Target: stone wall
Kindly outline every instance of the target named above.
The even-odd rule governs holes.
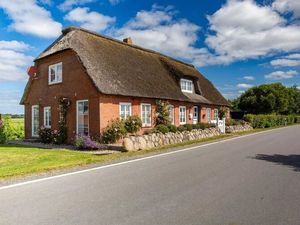
[[[127,138],[124,139],[123,144],[124,148],[128,151],[135,151],[157,147],[170,144],[174,144],[183,142],[188,141],[195,140],[221,135],[220,129],[216,128],[210,128],[203,130],[197,129],[190,131],[185,131],[181,133],[180,132],[174,133],[160,134],[162,133],[155,133],[147,135],[135,136],[131,136]]]
[[[234,133],[248,131],[253,130],[253,127],[249,124],[245,123],[247,124],[241,125],[236,125],[230,126],[226,126],[226,133]]]

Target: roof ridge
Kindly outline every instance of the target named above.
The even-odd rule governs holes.
[[[137,49],[154,54],[165,57],[169,59],[177,62],[190,67],[195,68],[195,67],[193,64],[187,63],[164,54],[150,49],[144,48],[140,46],[132,44],[128,44],[124,42],[114,38],[104,35],[79,27],[74,26],[70,26],[65,28],[62,30],[63,35],[64,35],[74,30],[78,30],[84,32],[109,40],[123,45]]]

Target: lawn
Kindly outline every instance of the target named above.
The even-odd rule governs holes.
[[[99,156],[91,154],[72,151],[64,150],[50,150],[28,147],[13,145],[0,145],[0,180],[5,179],[12,177],[28,175],[28,174],[39,173],[59,169],[76,166],[80,166],[98,162],[104,160],[106,156]]]

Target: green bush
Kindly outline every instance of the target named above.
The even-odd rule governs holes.
[[[127,131],[125,127],[124,121],[117,119],[116,120],[112,120],[109,126],[105,128],[102,134],[102,141],[107,144],[110,143],[114,143],[123,137],[127,134]]]
[[[257,115],[251,114],[249,114],[244,117],[244,120],[250,123],[253,127],[254,128],[266,128],[278,126],[283,126],[290,125],[296,123],[300,123],[300,116],[294,115],[274,115],[276,114],[265,115],[261,114]]]
[[[187,131],[192,131],[193,127],[193,125],[191,124],[186,124],[182,126],[185,126]]]
[[[129,117],[124,121],[124,125],[127,132],[130,133],[136,133],[140,130],[142,126],[142,122],[140,118],[141,117],[135,116],[131,116]]]
[[[156,126],[156,130],[161,133],[165,134],[169,132],[169,130],[168,126],[167,126],[163,124],[160,124]]]
[[[0,144],[4,144],[7,140],[6,133],[5,135],[4,128],[5,124],[4,123],[1,119],[0,121]]]
[[[177,131],[177,127],[175,125],[169,124],[168,126],[169,132],[176,133]]]
[[[42,143],[48,144],[53,143],[54,138],[54,134],[53,131],[49,128],[41,127],[39,130],[39,138]]]
[[[177,127],[177,129],[179,132],[183,132],[187,130],[186,126],[182,125],[181,125]]]
[[[0,144],[1,142],[3,143],[7,141],[8,140],[14,140],[23,139],[24,137],[24,127],[23,120],[12,120],[10,116],[5,116],[2,121],[2,126],[0,132]]]

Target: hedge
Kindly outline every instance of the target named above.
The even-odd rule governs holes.
[[[244,117],[244,120],[250,123],[253,127],[254,128],[265,128],[279,126],[284,126],[293,124],[298,123],[300,123],[300,115],[273,115],[275,114],[268,115],[258,114],[260,115],[248,114]]]

